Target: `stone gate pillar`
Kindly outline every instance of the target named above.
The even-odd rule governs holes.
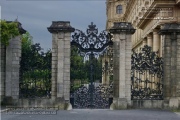
[[[18,104],[19,94],[19,80],[20,78],[19,73],[20,69],[21,51],[21,46],[22,42],[21,39],[21,35],[25,33],[27,31],[23,29],[21,23],[17,21],[14,22],[17,22],[18,28],[20,35],[14,37],[9,40],[9,44],[7,46],[2,43],[0,43],[0,60],[1,64],[0,69],[0,78],[1,76],[0,83],[1,81],[0,90],[0,94],[2,98],[1,99],[1,103],[5,105],[16,105]],[[14,21],[9,21],[9,23],[13,22]]]
[[[51,97],[53,101],[54,99],[57,103],[61,103],[68,102],[69,104],[70,94],[70,44],[71,32],[75,31],[73,30],[75,29],[70,26],[70,22],[68,21],[53,21],[52,24],[48,29],[49,32],[52,33],[52,76],[51,80],[52,82],[51,93]]]
[[[159,32],[159,34],[163,35],[163,39],[164,45],[162,46],[163,54],[162,56],[164,61],[163,66],[164,73],[163,80],[163,84],[164,106],[166,108],[176,108],[180,107],[180,24],[176,23],[166,23]]]
[[[114,52],[114,59],[113,57],[114,65],[114,70],[113,74],[114,84],[114,90],[113,105],[115,109],[125,109],[129,106],[131,105],[131,49],[132,51],[131,38],[132,34],[134,34],[135,30],[132,26],[131,23],[121,22],[117,22],[119,23],[114,23],[114,25],[110,30],[111,34],[112,32],[114,37],[113,43],[114,42],[113,46]]]
[[[21,50],[21,36],[17,36],[9,40],[9,44],[6,48],[6,58],[5,73],[5,96],[6,96],[4,100],[5,103],[8,104],[16,103],[19,98],[19,72],[20,66]]]

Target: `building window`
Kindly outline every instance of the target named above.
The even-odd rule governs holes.
[[[121,14],[122,12],[122,5],[118,5],[116,8],[116,12],[117,14]]]

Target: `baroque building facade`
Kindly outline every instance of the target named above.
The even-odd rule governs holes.
[[[136,78],[132,80],[132,75],[131,78],[131,91],[136,89],[136,85],[132,82],[139,81],[138,85],[138,89],[142,88],[144,90],[149,88],[153,96],[158,94],[152,92],[157,88],[161,88],[163,92],[163,101],[151,101],[151,99],[145,100],[141,99],[141,104],[145,107],[155,107],[155,103],[161,107],[168,108],[168,107],[172,108],[180,106],[180,94],[179,89],[180,91],[179,80],[179,55],[178,40],[179,35],[180,11],[180,0],[106,0],[106,15],[107,13],[106,29],[111,32],[112,27],[116,24],[122,23],[122,26],[118,26],[127,30],[128,23],[132,25],[137,31],[131,37],[132,46],[132,50],[138,53],[142,52],[142,49],[145,45],[150,46],[152,51],[157,53],[158,56],[163,58],[163,63],[162,67],[163,71],[162,77],[157,76],[159,75],[154,75],[149,72],[149,69],[145,70],[143,74],[139,73],[136,69],[133,77]],[[133,92],[131,95],[131,105],[136,106],[141,106],[141,105],[136,105],[136,100],[132,99]],[[160,84],[159,85],[162,83],[163,88],[156,85]],[[119,94],[123,91],[119,89]],[[121,78],[118,83],[121,84]],[[148,63],[148,61],[144,61],[144,63]],[[143,84],[147,81],[147,84]],[[120,38],[120,42],[122,42]],[[114,75],[117,73],[113,73]],[[138,94],[141,92],[140,90]],[[118,97],[121,98],[121,96]]]
[[[158,35],[158,32],[165,23],[180,22],[180,8],[179,3],[180,5],[180,0],[107,0],[106,3],[107,7],[106,8],[107,17],[106,28],[108,30],[112,27],[114,22],[130,22],[136,30],[135,34],[132,37],[132,48],[137,52],[145,45],[151,46],[153,51],[158,51],[159,56],[162,56],[163,36],[164,35]]]

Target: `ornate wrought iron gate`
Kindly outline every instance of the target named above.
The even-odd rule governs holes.
[[[113,44],[112,40],[111,39],[111,34],[110,34],[105,31],[102,31],[98,36],[98,30],[95,25],[92,23],[87,27],[89,27],[86,32],[87,34],[81,31],[76,29],[73,35],[72,34],[71,47],[72,45],[71,52],[71,57],[73,57],[74,53],[74,51],[78,52],[79,57],[75,58],[71,59],[71,96],[70,101],[74,109],[75,108],[109,108],[109,107],[112,102],[112,97],[113,89],[112,91],[113,84],[111,80],[108,81],[108,84],[103,84],[102,81],[102,75],[106,72],[110,73],[109,74],[109,78],[113,77],[112,76],[111,71],[112,64],[105,65],[107,66],[102,66],[102,62],[101,61],[103,57],[103,54],[108,52],[112,58],[112,50],[109,46]],[[81,61],[83,65],[82,65],[78,62]],[[106,61],[107,64],[107,62],[111,63],[110,61]],[[75,48],[72,46],[76,46]],[[79,66],[76,65],[79,64]]]
[[[132,63],[131,70],[131,83],[132,81],[131,88],[131,99],[134,100],[159,100],[163,99],[163,93],[162,89],[163,85],[162,83],[163,75],[163,63],[162,58],[158,56],[156,52],[152,52],[151,47],[150,47],[146,45],[144,48],[142,48],[140,53],[137,53],[133,52],[131,62]]]

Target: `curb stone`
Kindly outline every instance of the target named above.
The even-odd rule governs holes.
[[[10,109],[2,109],[4,110],[0,110],[0,113],[8,111]]]
[[[178,115],[180,115],[180,112],[174,112]]]

